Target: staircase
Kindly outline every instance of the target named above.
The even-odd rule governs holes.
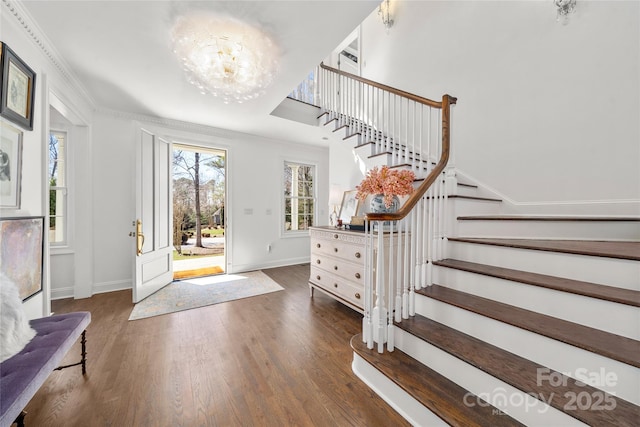
[[[449,237],[448,258],[435,262],[434,283],[417,291],[416,315],[396,323],[395,352],[381,354],[368,349],[357,338],[352,341],[357,366],[363,362],[375,367],[378,372],[369,372],[367,381],[379,390],[385,390],[390,380],[405,393],[393,403],[415,425],[436,425],[425,413],[434,410],[439,418],[449,425],[498,425],[494,415],[502,421],[505,413],[524,425],[593,425],[637,426],[640,419],[640,308],[640,243],[627,241],[538,239],[534,237],[512,239],[501,237]],[[457,418],[476,401],[454,394],[444,413],[423,395],[435,382],[421,381],[417,392],[410,388],[425,365],[495,407],[490,416],[472,414],[462,422]],[[494,216],[490,221],[520,221],[524,232],[531,233],[528,223],[534,221],[582,222],[595,227],[605,218],[519,218]],[[612,218],[606,222],[626,222],[630,233],[638,232],[638,218]],[[397,354],[404,361],[392,371],[386,359]],[[482,217],[458,217],[458,222],[477,221]]]
[[[440,255],[431,257],[424,266],[419,260],[403,271],[398,265],[398,296],[403,288],[414,300],[409,314],[394,302],[394,287],[387,293],[374,286],[373,300],[387,298],[390,314],[388,337],[375,340],[387,342],[387,352],[373,346],[365,335],[352,338],[354,372],[414,425],[499,426],[503,425],[556,426],[586,425],[639,426],[640,418],[640,217],[552,216],[514,214],[515,209],[450,168],[436,178],[437,191],[425,194],[423,211],[399,229],[399,235],[425,232],[419,221],[432,216],[430,202],[439,199],[443,234],[437,236]],[[431,171],[437,159],[406,143],[407,137],[366,124],[364,119],[326,109],[319,118],[321,125],[341,133],[345,143],[352,144],[357,155],[370,167],[382,165],[410,168],[424,178],[423,170]],[[418,258],[426,257],[408,237],[402,256],[418,253]]]

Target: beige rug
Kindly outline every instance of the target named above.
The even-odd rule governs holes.
[[[204,277],[175,281],[135,305],[128,320],[134,320],[176,312],[249,297],[282,290],[284,289],[260,270],[251,272]]]

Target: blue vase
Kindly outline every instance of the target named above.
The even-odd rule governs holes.
[[[392,200],[392,204],[388,207],[385,206],[383,194],[376,194],[371,198],[370,207],[370,213],[393,213],[397,212],[400,206],[400,201],[398,197],[394,195]],[[390,226],[390,221],[385,221],[382,226]]]
[[[394,213],[398,210],[400,203],[398,196],[393,196],[392,203],[390,207],[386,207],[384,201],[384,194],[377,194],[372,197],[370,204],[370,212],[375,213]]]

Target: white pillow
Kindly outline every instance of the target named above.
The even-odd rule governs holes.
[[[23,309],[22,301],[19,295],[18,289],[14,282],[2,273],[0,273],[0,363],[20,352],[36,334],[36,331],[30,326]]]

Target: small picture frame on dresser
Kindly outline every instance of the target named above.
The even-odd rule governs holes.
[[[342,202],[338,219],[342,221],[343,224],[350,224],[352,216],[356,216],[357,215],[360,203],[358,199],[356,198],[357,190],[344,191]]]

